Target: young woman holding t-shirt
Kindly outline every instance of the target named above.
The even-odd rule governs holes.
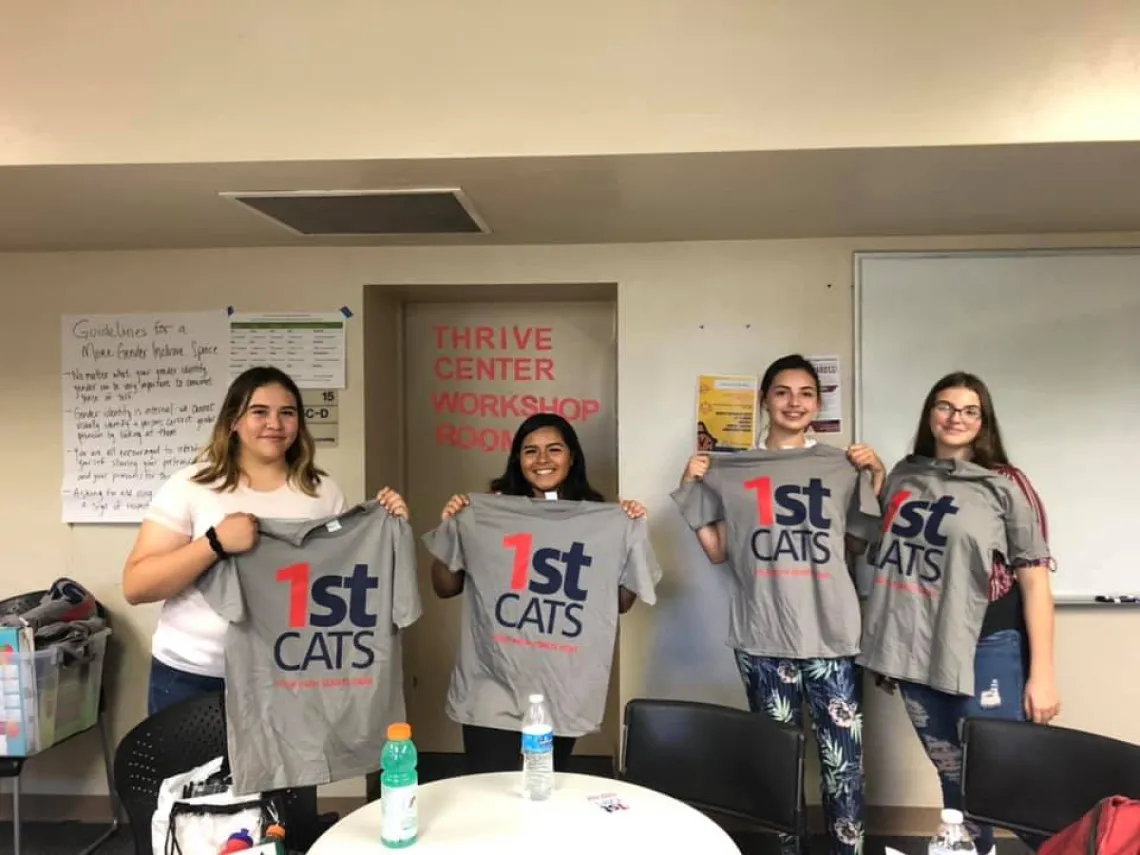
[[[557,414],[541,413],[527,418],[516,431],[503,474],[491,482],[490,491],[495,494],[576,501],[605,502],[604,497],[588,482],[585,455],[576,432],[569,422]],[[520,760],[520,732],[462,723],[462,734],[469,774],[517,770]],[[437,557],[433,562],[431,574],[434,592],[441,598],[451,598],[464,592],[467,573],[463,569],[455,571]],[[554,763],[557,770],[564,771],[576,740],[570,737],[554,736]],[[455,516],[471,503],[468,494],[456,494],[447,502],[440,515],[443,522]],[[646,509],[635,500],[620,501],[622,508],[631,519],[645,519]],[[618,613],[627,613],[637,599],[635,593],[623,587],[619,589]],[[470,609],[474,608],[473,597],[467,596],[463,603],[465,623],[471,620]],[[490,675],[496,674],[496,662],[485,662],[485,672]]]
[[[1045,538],[1046,521],[1041,502],[1026,476],[1008,461],[990,393],[980,378],[960,371],[943,377],[932,387],[922,407],[913,454],[890,471],[884,494],[884,523],[869,557],[876,570],[875,584],[866,604],[862,661],[891,690],[897,682],[910,718],[940,778],[945,807],[960,809],[963,750],[959,728],[966,717],[989,717],[1049,723],[1061,709],[1054,672],[1052,562]],[[995,846],[992,827],[972,828],[979,853],[987,855]]]
[[[849,518],[864,513],[875,516],[885,471],[877,456],[867,446],[853,446],[846,451],[817,444],[806,435],[820,408],[820,383],[815,367],[799,354],[775,360],[764,373],[759,394],[770,423],[764,445],[752,451],[713,457],[701,452],[689,459],[680,488],[672,494],[711,562],[728,565],[731,579],[729,638],[752,711],[801,726],[805,696],[820,750],[822,794],[831,853],[853,855],[861,851],[864,831],[862,744],[862,676],[853,659],[858,651],[861,624],[859,599],[845,560]],[[788,853],[796,852],[796,838],[784,837],[781,848]]]
[[[224,642],[227,625],[193,586],[198,577],[221,558],[250,551],[258,542],[258,518],[313,519],[334,515],[346,509],[342,490],[314,464],[315,444],[305,424],[299,389],[288,375],[274,367],[257,367],[240,374],[228,389],[209,442],[194,464],[174,474],[155,494],[123,572],[124,595],[130,604],[164,602],[152,643],[152,660],[148,694],[148,715],[178,702],[224,689]],[[390,514],[407,518],[407,507],[398,493],[384,488],[377,498]]]

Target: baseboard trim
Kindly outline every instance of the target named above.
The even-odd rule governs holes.
[[[866,821],[868,833],[879,836],[902,837],[931,835],[939,826],[940,807],[868,806]],[[808,805],[808,825],[812,833],[824,833],[827,829],[821,805]]]
[[[56,822],[73,821],[93,823],[108,822],[111,814],[111,803],[107,796],[94,795],[66,796],[35,794],[22,794],[21,799],[21,816],[26,821]],[[869,806],[867,819],[868,833],[885,836],[926,836],[938,825],[939,809],[932,807]],[[321,797],[320,805],[321,812],[336,812],[343,816],[364,804],[365,797]],[[808,805],[809,828],[814,833],[822,833],[825,828],[822,810],[819,805]],[[11,798],[1,798],[0,803],[0,821],[11,821]],[[749,825],[722,819],[721,824],[732,830],[755,830]]]

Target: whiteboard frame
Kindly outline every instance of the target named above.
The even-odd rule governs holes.
[[[1095,246],[1091,247],[1065,247],[976,250],[891,250],[857,251],[853,252],[853,370],[854,374],[852,386],[854,395],[852,436],[854,442],[862,442],[863,406],[862,368],[863,286],[862,277],[864,261],[878,259],[1010,258],[1024,258],[1035,256],[1121,255],[1140,256],[1140,246]],[[1071,595],[1055,597],[1055,605],[1111,607],[1140,607],[1140,599],[1099,598],[1091,595]]]

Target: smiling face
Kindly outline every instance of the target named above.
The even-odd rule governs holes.
[[[522,444],[519,461],[524,478],[529,482],[537,494],[556,491],[566,479],[571,467],[572,457],[562,436],[558,430],[552,427],[544,427],[536,430],[525,437]]]
[[[810,373],[802,369],[789,369],[778,373],[773,380],[764,400],[773,427],[786,434],[795,434],[804,432],[818,416],[820,404],[815,380]]]
[[[286,388],[278,384],[269,384],[258,388],[253,392],[246,408],[235,424],[233,429],[239,440],[243,455],[247,455],[262,463],[276,463],[284,460],[286,454],[297,438],[299,430],[298,403]]]
[[[959,456],[968,451],[978,436],[983,424],[983,407],[978,393],[965,387],[949,387],[938,392],[929,413],[929,422],[939,456]]]

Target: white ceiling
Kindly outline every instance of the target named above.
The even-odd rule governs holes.
[[[1140,231],[1140,142],[936,148],[913,148],[587,157],[89,166],[0,167],[0,251],[222,247],[582,243],[863,236]],[[231,191],[392,189],[410,187],[461,188],[492,231],[490,235],[433,237],[315,238],[297,235],[218,194]]]

